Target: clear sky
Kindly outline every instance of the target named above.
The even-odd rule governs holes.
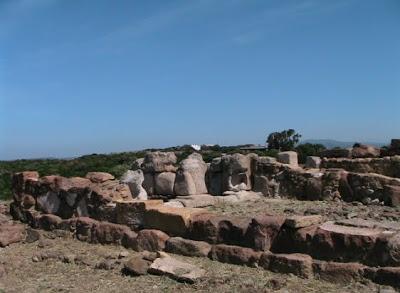
[[[43,157],[67,157],[91,153],[114,152],[186,144],[217,143],[223,145],[247,143],[263,143],[269,132],[295,127],[305,138],[329,138],[348,141],[372,141],[385,142],[394,137],[400,137],[400,0],[140,0],[113,1],[105,0],[86,1],[54,0],[0,0],[0,159]]]

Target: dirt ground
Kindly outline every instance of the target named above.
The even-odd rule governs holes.
[[[122,273],[123,264],[129,257],[135,255],[134,251],[115,246],[90,244],[73,239],[70,234],[62,231],[50,232],[40,231],[41,236],[39,240],[29,243],[17,243],[4,248],[0,248],[0,266],[6,270],[0,280],[0,292],[217,292],[301,292],[333,292],[337,293],[346,292],[395,292],[390,287],[378,285],[366,280],[360,283],[336,284],[314,279],[302,279],[292,275],[273,273],[260,268],[252,268],[221,263],[204,258],[192,258],[174,255],[177,258],[199,266],[207,271],[205,278],[193,284],[180,283],[165,276],[159,276],[149,275],[137,277],[127,276]],[[230,205],[222,204],[209,209],[224,214],[253,216],[261,213],[290,214],[307,214],[320,213],[327,219],[340,219],[356,215],[362,218],[384,221],[400,221],[400,210],[392,208],[379,206],[366,206],[346,203],[313,202],[286,200],[264,199],[255,202],[250,202]],[[122,257],[121,252],[128,252],[129,256]]]
[[[383,287],[367,281],[363,283],[335,284],[313,279],[308,280],[299,278],[295,276],[274,273],[258,268],[254,268],[225,264],[213,261],[206,258],[192,258],[180,256],[175,257],[204,268],[207,272],[206,277],[194,284],[180,283],[164,276],[157,276],[149,275],[137,277],[123,275],[121,271],[124,262],[129,256],[119,259],[121,251],[128,251],[130,256],[136,253],[120,247],[90,244],[73,239],[67,235],[56,236],[52,233],[43,231],[43,239],[32,243],[24,243],[14,244],[0,250],[0,262],[7,272],[0,280],[0,291],[5,292],[195,292],[326,292],[382,292]],[[46,255],[51,258],[37,261],[37,256]],[[101,263],[110,263],[109,267],[98,268]]]
[[[400,208],[377,205],[365,205],[359,202],[348,203],[341,201],[337,202],[331,201],[303,201],[287,199],[280,199],[264,198],[253,202],[244,202],[233,204],[222,203],[208,208],[211,211],[226,215],[247,216],[253,217],[260,214],[297,215],[308,215],[317,214],[322,215],[324,220],[337,220],[354,218],[358,218],[362,219],[388,223],[396,223],[400,222]]]

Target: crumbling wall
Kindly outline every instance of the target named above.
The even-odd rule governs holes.
[[[325,169],[334,168],[340,168],[351,172],[360,173],[375,173],[387,176],[392,177],[400,178],[400,156],[391,156],[393,157],[373,158],[361,158],[357,159],[341,158],[323,158],[320,167]]]

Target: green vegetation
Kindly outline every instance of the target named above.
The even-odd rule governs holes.
[[[11,178],[13,173],[29,170],[32,171],[38,171],[40,176],[53,175],[59,175],[68,177],[77,176],[85,176],[87,172],[94,171],[108,172],[117,177],[121,176],[124,172],[130,168],[136,159],[144,156],[144,152],[123,152],[125,153],[97,154],[87,155],[73,159],[42,159],[26,160],[4,161],[0,161],[0,199],[7,199],[11,198]]]
[[[11,188],[11,180],[13,173],[25,171],[38,171],[40,176],[53,175],[58,175],[68,177],[72,177],[77,176],[81,177],[85,176],[87,172],[95,171],[112,173],[118,179],[126,170],[130,169],[135,160],[143,157],[147,151],[156,151],[161,149],[148,149],[137,152],[129,152],[105,154],[93,154],[71,159],[38,159],[26,160],[0,161],[0,199],[9,199],[12,197]],[[213,158],[219,157],[223,154],[228,154],[239,153],[246,154],[251,152],[239,149],[243,146],[224,146],[214,145],[212,146],[202,146],[201,153],[205,162],[211,162]],[[179,162],[195,151],[188,145],[162,149],[162,151],[173,151],[177,156]],[[257,150],[252,152],[262,156],[271,156],[276,157],[278,150]]]
[[[296,145],[298,144],[299,140],[302,136],[293,129],[287,129],[289,130],[284,130],[280,132],[274,132],[270,134],[269,135],[266,142],[268,145],[268,149],[274,149],[282,151],[289,151],[293,150]]]
[[[306,143],[305,144],[301,144],[297,146],[296,145],[295,151],[298,153],[298,157],[299,163],[305,163],[307,156],[318,156],[320,152],[326,149],[324,145],[320,144],[316,144]]]

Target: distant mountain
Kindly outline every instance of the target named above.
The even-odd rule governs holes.
[[[386,145],[388,145],[388,143],[376,142],[362,142],[358,141],[348,142],[334,140],[328,139],[307,139],[300,142],[303,143],[321,144],[323,145],[327,148],[335,148],[333,147],[347,148],[352,147],[356,142],[361,143],[369,145],[371,145],[379,147]]]

